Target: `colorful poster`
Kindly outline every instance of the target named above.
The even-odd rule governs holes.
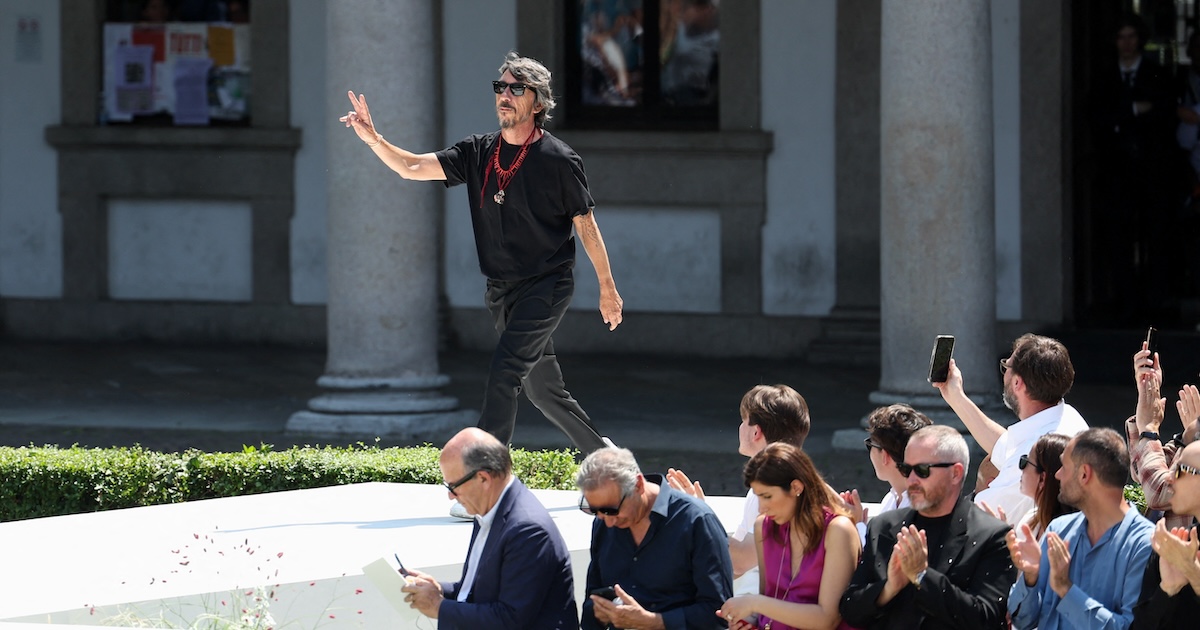
[[[231,66],[235,63],[236,57],[233,27],[226,25],[209,24],[207,34],[209,55],[216,67],[224,67]]]

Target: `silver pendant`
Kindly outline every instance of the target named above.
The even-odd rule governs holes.
[[[494,200],[498,205],[503,205],[505,197],[505,191],[501,190],[494,195]]]

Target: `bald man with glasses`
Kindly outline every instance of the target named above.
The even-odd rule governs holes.
[[[931,630],[971,628],[978,630],[1006,629],[1006,601],[1008,591],[1016,577],[1004,539],[1010,527],[961,496],[969,458],[968,446],[959,431],[944,425],[931,425],[912,433],[904,452],[904,461],[896,466],[907,479],[907,492],[911,506],[879,515],[870,521],[863,557],[841,601],[840,611],[847,624],[866,630]]]
[[[448,441],[438,460],[448,494],[457,500],[475,520],[470,547],[460,580],[440,583],[427,574],[414,570],[409,573],[416,580],[403,589],[410,604],[426,616],[437,619],[439,630],[528,628],[532,630],[577,628],[578,621],[569,551],[548,511],[526,486],[513,476],[510,449],[489,433],[477,428],[465,429]]]

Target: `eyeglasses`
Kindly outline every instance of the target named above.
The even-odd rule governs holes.
[[[1002,375],[1006,373],[1010,368],[1009,362],[1009,358],[1000,359],[999,363],[1001,370]]]
[[[513,96],[521,97],[529,86],[522,82],[517,82],[509,83],[497,80],[492,82],[493,89],[496,95],[503,94],[506,87],[510,90]]]
[[[1185,473],[1193,475],[1200,475],[1200,469],[1182,463],[1178,463],[1175,473],[1175,478],[1178,479]]]
[[[1040,473],[1043,472],[1043,467],[1030,460],[1028,455],[1026,454],[1020,456],[1018,465],[1020,470],[1025,470],[1029,466],[1033,466],[1036,472]]]
[[[873,442],[870,437],[864,439],[864,444],[869,454],[874,447],[883,451],[883,447],[877,443]]]
[[[956,462],[944,462],[942,463],[935,463],[931,464],[925,463],[910,465],[906,463],[898,463],[897,467],[901,474],[907,478],[914,471],[920,479],[924,479],[929,478],[932,468],[946,468],[954,466]]]
[[[593,507],[587,504],[586,497],[581,496],[579,505],[579,509],[586,514],[594,516],[615,516],[619,514],[622,505],[628,494],[622,494],[621,498],[616,507]]]
[[[478,473],[482,472],[482,469],[475,469],[457,481],[452,483],[443,483],[444,487],[454,496],[458,496],[456,491],[460,487],[475,478]]]

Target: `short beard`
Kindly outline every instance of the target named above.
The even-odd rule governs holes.
[[[1005,406],[1019,416],[1019,405],[1014,393],[1007,387],[1002,391],[1002,399]]]

